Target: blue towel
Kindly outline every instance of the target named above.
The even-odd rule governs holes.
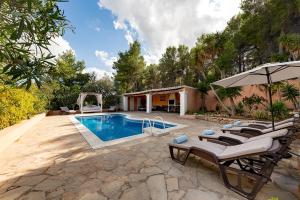
[[[175,144],[180,144],[185,142],[189,139],[188,138],[184,133],[183,135],[181,135],[175,138],[173,141]]]
[[[202,135],[214,135],[215,133],[215,131],[213,130],[204,130],[202,133]]]
[[[233,126],[238,126],[242,124],[241,121],[235,121],[234,123],[233,121]]]
[[[224,129],[228,129],[233,127],[233,125],[231,124],[227,124],[223,126]]]

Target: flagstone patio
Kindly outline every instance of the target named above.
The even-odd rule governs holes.
[[[177,114],[160,114],[166,120],[187,125],[188,127],[173,132],[169,135],[161,137],[148,137],[96,150],[92,150],[72,123],[67,116],[57,116],[47,117],[29,131],[0,155],[0,199],[37,200],[50,199],[79,200],[104,200],[108,199],[139,200],[178,200],[182,199],[189,200],[203,199],[216,200],[232,200],[245,199],[224,187],[216,169],[212,166],[194,157],[192,155],[184,167],[170,159],[167,144],[174,137],[183,132],[191,136],[195,135],[204,129],[221,127],[218,125],[205,121],[179,118]],[[264,200],[276,196],[283,200],[293,200],[298,198],[270,181],[259,194],[257,199]],[[130,113],[136,116],[154,117],[159,114],[154,113],[150,115],[139,113]]]

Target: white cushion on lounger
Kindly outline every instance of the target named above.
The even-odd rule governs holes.
[[[286,123],[293,122],[295,121],[295,118],[290,118],[277,122],[275,122],[275,125],[278,125]],[[270,124],[270,127],[272,127],[272,124]]]
[[[255,124],[266,126],[264,127],[268,128],[272,128],[272,123],[266,124],[262,124],[258,122],[251,122],[249,123],[243,123],[240,125],[238,126],[243,127],[248,126],[252,124],[256,125]],[[277,122],[274,123],[275,126],[279,126],[279,125],[291,122],[294,122],[295,119],[293,118],[290,118]]]
[[[226,148],[226,146],[210,142],[203,141],[199,141],[199,139],[197,145],[193,146],[193,148],[197,148],[202,149],[206,151],[210,152],[216,155],[218,155],[222,153]]]
[[[265,138],[249,142],[238,145],[232,146],[227,146],[225,150],[220,154],[218,155],[217,153],[218,158],[223,159],[241,156],[244,155],[262,152],[266,151],[271,148],[273,141],[271,138],[267,137],[268,138]]]
[[[230,131],[228,132],[233,131],[239,131],[244,128],[244,129],[251,130],[259,131],[263,133],[267,133],[272,131],[272,128],[262,129],[253,128],[249,127],[232,127],[234,128],[227,129],[223,129],[221,130]],[[288,122],[290,123],[286,123],[276,126],[275,125],[275,130],[284,129],[292,126],[295,124],[292,122]]]
[[[253,137],[250,138],[244,137],[229,133],[225,133],[219,132],[213,135],[204,135],[202,136],[208,139],[210,138],[213,139],[219,139],[220,137],[221,136],[236,139],[242,142],[242,143],[249,142],[260,139],[267,137],[274,138],[272,139],[277,138],[283,136],[285,136],[288,132],[288,130],[286,129],[280,129],[282,130],[273,131],[268,133]]]
[[[287,122],[289,123],[280,124],[282,125],[275,126],[275,130],[284,129],[292,126],[295,124],[292,122]],[[266,133],[271,132],[273,130],[272,127],[270,128],[261,130],[261,132]]]
[[[201,141],[197,138],[198,139],[192,138],[187,141],[183,143],[179,144],[172,143],[172,146],[182,147],[189,148],[197,148],[205,150],[213,153],[217,155],[221,153],[225,150],[226,146],[210,142]]]
[[[256,140],[261,139],[266,137],[275,138],[279,137],[284,136],[288,133],[288,130],[286,129],[283,129],[279,130],[271,132],[258,136],[250,138],[244,142],[250,142]]]

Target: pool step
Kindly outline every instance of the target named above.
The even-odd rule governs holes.
[[[144,133],[154,136],[163,136],[168,134],[169,132],[163,129],[161,129],[153,127],[146,127],[148,128],[144,128]]]
[[[157,116],[152,119],[152,120],[148,118],[144,118],[143,120],[142,127],[144,133],[154,136],[160,136],[167,135],[169,132],[164,129],[166,128],[163,118],[161,116]],[[156,119],[160,120],[163,125],[163,129],[155,128],[155,126],[154,126],[157,121],[154,120]],[[145,127],[144,129],[144,126],[145,122],[149,122],[150,126],[151,127]]]

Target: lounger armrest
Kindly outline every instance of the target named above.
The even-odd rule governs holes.
[[[204,138],[205,139],[209,142],[211,142],[219,144],[226,146],[228,146],[242,144],[242,142],[240,140],[233,138],[225,136],[220,136],[216,138],[215,138],[204,136],[200,135],[202,136],[198,136],[198,137],[201,142]]]

